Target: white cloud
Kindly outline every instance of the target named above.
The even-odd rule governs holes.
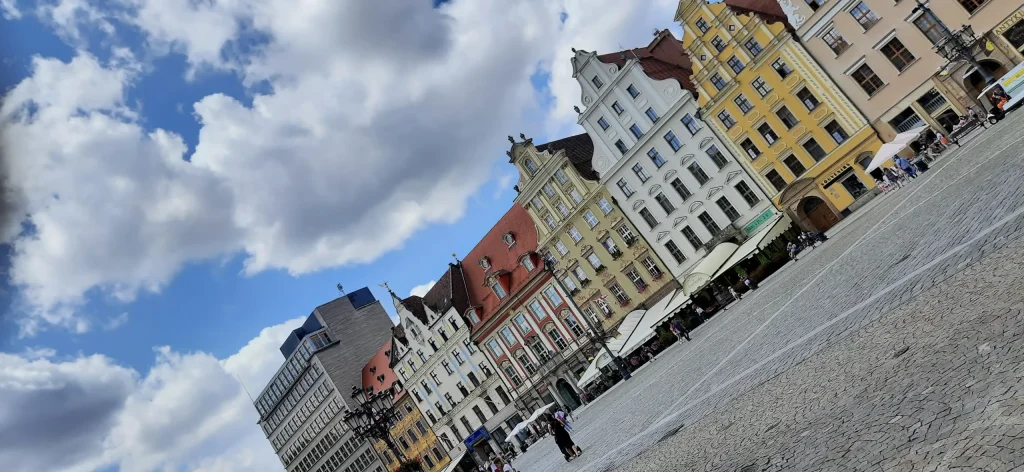
[[[418,296],[422,297],[433,287],[437,280],[432,280],[427,283],[415,286],[410,290],[410,296]]]
[[[128,322],[129,318],[128,312],[122,312],[121,314],[106,321],[104,325],[104,329],[108,331],[114,330],[124,325]]]
[[[517,174],[513,174],[505,174],[498,177],[496,184],[497,184],[495,189],[494,198],[497,199],[511,186],[513,182],[518,176]]]
[[[6,19],[11,20],[20,19],[22,15],[16,4],[16,0],[0,0],[0,16]]]
[[[20,211],[28,215],[35,232],[16,239],[11,275],[29,315],[21,320],[24,335],[55,324],[78,332],[91,328],[91,316],[79,312],[89,293],[129,302],[140,292],[158,292],[188,262],[244,253],[246,274],[277,268],[296,275],[331,267],[369,262],[398,247],[427,225],[461,219],[467,200],[489,177],[490,168],[506,149],[505,135],[549,129],[563,134],[579,132],[570,109],[579,97],[568,60],[571,47],[611,50],[618,44],[646,45],[653,27],[670,25],[675,4],[670,0],[635,3],[604,0],[489,2],[457,0],[433,10],[427,1],[409,3],[323,0],[303,0],[301,7],[284,0],[235,0],[216,2],[121,0],[111,12],[84,0],[69,0],[37,9],[70,38],[89,22],[106,32],[114,17],[142,29],[149,47],[139,57],[174,51],[186,55],[193,69],[233,67],[246,83],[264,83],[250,104],[216,93],[191,105],[201,125],[198,145],[188,162],[185,142],[171,130],[149,130],[123,98],[143,70],[123,53],[105,65],[83,52],[68,64],[52,59],[35,59],[33,76],[18,85],[3,104],[10,152],[15,157],[10,179]],[[528,81],[539,68],[552,72],[553,111],[546,117]],[[239,44],[254,38],[265,38],[244,54]],[[570,14],[564,26],[558,19],[562,10]],[[5,228],[8,241],[20,227]]]
[[[256,424],[257,414],[238,379],[254,390],[260,390],[284,360],[278,348],[290,331],[301,324],[302,317],[265,329],[237,353],[221,361],[204,352],[180,353],[165,347],[156,349],[156,364],[144,377],[100,355],[63,360],[0,353],[0,423],[9,431],[18,431],[0,444],[0,461],[7,470],[95,470],[114,465],[124,472],[157,470],[276,471],[282,467]]]

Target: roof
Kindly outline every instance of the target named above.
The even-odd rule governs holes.
[[[367,389],[372,387],[374,392],[380,392],[392,386],[399,378],[389,366],[392,341],[388,340],[375,354],[362,369],[362,388]]]
[[[439,278],[423,297],[413,295],[401,300],[404,307],[420,320],[424,325],[428,325],[429,321],[424,306],[436,313],[443,313],[454,306],[460,314],[465,312],[470,306],[468,293],[466,289],[466,282],[462,270],[462,263],[449,263],[446,273]]]
[[[474,332],[496,314],[502,303],[486,284],[488,274],[505,272],[507,296],[505,300],[515,296],[529,281],[544,272],[539,263],[531,273],[519,262],[522,256],[537,251],[538,245],[538,235],[532,219],[525,208],[517,202],[513,205],[469,253],[464,259],[468,262],[463,268],[471,303],[480,309],[481,323],[473,327]],[[515,244],[510,248],[501,237],[510,232],[515,236]],[[484,269],[478,262],[485,257],[489,259],[490,269]]]
[[[788,29],[792,30],[785,12],[779,4],[777,0],[725,0],[724,3],[737,14],[753,14],[758,16],[764,21],[769,24],[779,22],[784,23]]]
[[[599,176],[597,172],[593,170],[592,163],[592,158],[594,151],[594,145],[592,140],[586,132],[578,135],[568,137],[536,146],[537,152],[542,152],[547,151],[553,154],[559,150],[564,150],[569,160],[580,176],[587,180],[594,181],[599,181]]]
[[[681,87],[696,95],[697,91],[691,80],[692,72],[692,64],[689,57],[685,52],[681,41],[675,38],[668,29],[661,31],[647,47],[636,48],[597,56],[598,60],[605,63],[614,63],[621,68],[629,59],[638,59],[643,69],[648,76],[657,80],[675,79],[679,82]]]

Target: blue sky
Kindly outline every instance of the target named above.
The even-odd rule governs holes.
[[[0,87],[7,92],[1,111],[18,219],[3,229],[7,253],[0,325],[0,421],[31,426],[23,445],[0,445],[0,461],[17,470],[275,470],[271,452],[238,381],[257,392],[282,361],[275,348],[300,317],[337,296],[337,283],[351,291],[367,285],[393,314],[381,281],[402,295],[441,276],[454,253],[463,256],[512,204],[518,174],[505,157],[506,136],[524,133],[541,142],[581,131],[571,110],[580,97],[568,60],[571,47],[607,51],[619,45],[646,46],[652,27],[669,27],[675,2],[659,0],[634,5],[606,0],[599,7],[535,0],[513,4],[463,1],[381,2],[310,0],[301,11],[285,0],[208,1],[170,0],[0,0]],[[46,423],[24,412],[52,409],[55,417],[88,418],[81,429]],[[38,403],[50,395],[69,395],[79,400],[59,406]],[[61,443],[61,450],[33,449]]]

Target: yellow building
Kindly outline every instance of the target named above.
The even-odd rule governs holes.
[[[650,307],[678,285],[664,264],[617,205],[604,186],[599,183],[598,176],[591,166],[594,146],[589,135],[585,133],[536,146],[530,138],[517,142],[510,137],[513,144],[509,154],[510,160],[520,171],[517,201],[527,209],[537,229],[539,254],[555,261],[555,275],[570,293],[582,312],[597,325],[612,333],[626,315],[642,303]]]
[[[731,0],[710,4],[702,0],[680,0],[675,18],[684,28],[683,45],[692,61],[693,76],[703,117],[733,150],[754,176],[760,176],[762,186],[780,209],[784,209],[798,225],[809,230],[825,231],[876,194],[875,180],[863,170],[882,143],[868,122],[793,36],[784,13],[776,1],[756,0]]]

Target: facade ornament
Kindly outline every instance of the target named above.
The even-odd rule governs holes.
[[[510,135],[506,138],[508,139],[510,143],[515,144],[515,142],[514,138]]]
[[[520,133],[520,137],[523,141],[527,141],[525,140],[527,139],[524,133]]]
[[[572,107],[577,114],[581,114],[581,111],[579,107],[577,106]]]
[[[799,28],[805,21],[805,17],[799,13],[797,7],[793,5],[792,0],[777,0],[786,15],[791,25],[795,28]]]

